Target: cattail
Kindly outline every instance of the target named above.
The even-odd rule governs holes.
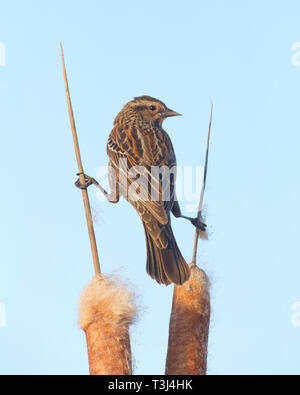
[[[209,328],[210,316],[210,286],[208,278],[203,270],[199,269],[196,265],[190,265],[191,271],[191,276],[189,280],[181,286],[174,286],[173,304],[170,322],[168,352],[166,366],[166,375],[205,375],[207,367],[207,349]]]
[[[127,285],[114,278],[109,278],[103,275],[96,275],[81,294],[79,305],[79,327],[84,330],[86,335],[89,363],[90,375],[132,375],[132,362],[129,329],[136,315],[136,308],[134,302],[134,294]]]
[[[189,280],[181,286],[174,286],[173,304],[170,321],[169,336],[169,341],[166,365],[166,375],[205,375],[207,370],[207,354],[210,318],[210,283],[208,278],[204,271],[199,268],[196,264],[197,253],[199,237],[203,240],[207,240],[207,233],[196,229],[194,243],[193,258],[190,266],[191,270],[191,275]],[[207,174],[210,138],[213,112],[213,102],[211,108],[207,142],[203,182],[198,209],[198,219],[202,221],[202,213]]]
[[[79,307],[79,324],[86,334],[89,361],[90,371],[91,375],[128,375],[132,374],[132,361],[129,332],[129,328],[133,321],[135,316],[136,310],[134,303],[134,293],[130,291],[128,286],[114,278],[102,276],[100,265],[92,218],[88,194],[87,189],[82,189],[82,194],[86,218],[92,253],[95,276],[83,292],[80,298]],[[61,54],[62,58],[65,87],[72,133],[76,157],[81,184],[85,179],[72,106],[62,45],[61,47]]]

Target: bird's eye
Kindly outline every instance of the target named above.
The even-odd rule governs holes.
[[[150,110],[153,111],[155,111],[156,110],[156,106],[152,105],[151,107],[150,105]]]

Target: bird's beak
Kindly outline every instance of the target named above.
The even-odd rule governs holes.
[[[170,109],[166,109],[163,113],[162,116],[163,114],[164,118],[176,116],[182,116],[182,114],[176,112]]]

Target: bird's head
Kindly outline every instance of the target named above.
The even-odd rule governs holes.
[[[159,100],[149,96],[142,96],[135,98],[131,101],[126,104],[116,118],[115,123],[117,123],[121,120],[125,121],[129,121],[134,119],[142,121],[148,123],[155,124],[161,126],[162,123],[166,118],[174,116],[179,116],[182,115],[168,108],[164,103]]]

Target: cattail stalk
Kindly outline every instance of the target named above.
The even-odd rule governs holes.
[[[68,109],[71,126],[76,158],[78,166],[80,181],[83,185],[85,181],[84,172],[81,157],[78,140],[75,121],[73,111],[71,99],[69,89],[67,76],[64,58],[63,48],[61,44],[61,55],[62,59],[64,80],[67,100],[68,105]],[[87,189],[82,189],[82,194],[86,217],[90,241],[93,260],[94,267],[94,271],[96,275],[101,273],[98,253],[94,230],[88,194]]]
[[[88,194],[87,189],[82,189],[82,194],[89,234],[94,266],[95,276],[83,292],[80,298],[79,307],[79,325],[86,335],[89,363],[90,375],[132,375],[132,362],[129,329],[134,320],[136,311],[134,300],[134,295],[126,285],[115,279],[105,276],[101,274],[100,266],[92,218]],[[64,79],[73,139],[80,178],[80,182],[84,184],[85,180],[72,106],[62,46],[61,47],[61,54],[62,58]]]
[[[175,286],[174,290],[172,310],[170,320],[168,350],[166,364],[166,375],[206,375],[207,369],[207,354],[210,318],[210,285],[209,280],[205,272],[196,265],[196,261],[199,236],[206,238],[206,232],[196,230],[194,243],[193,258],[190,267],[191,271],[191,275],[189,280],[181,286]],[[198,211],[198,219],[202,219],[202,213],[207,174],[209,147],[213,109],[212,103],[210,117],[203,182]]]
[[[204,195],[206,186],[207,174],[208,165],[209,149],[210,144],[211,128],[212,124],[213,108],[213,103],[211,103],[211,109],[207,140],[206,151],[204,170],[203,182],[202,185],[201,192],[198,209],[198,219],[202,219],[202,214],[204,199]],[[199,238],[200,237],[206,240],[207,236],[206,232],[201,231],[197,228],[195,232],[194,244],[192,262],[192,264],[196,264],[198,246]]]

